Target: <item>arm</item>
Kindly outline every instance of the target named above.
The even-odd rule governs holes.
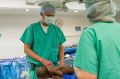
[[[60,45],[59,50],[59,60],[60,58],[59,64],[60,66],[64,66],[64,46],[62,45]]]
[[[77,76],[78,78],[79,79],[97,79],[97,74],[99,74],[99,68],[98,55],[96,49],[96,40],[97,42],[96,37],[94,30],[90,29],[86,29],[85,32],[84,30],[81,36],[79,44],[78,43],[76,54],[74,60],[74,65],[75,69],[74,67]]]
[[[42,63],[43,63],[44,66],[53,65],[50,61],[48,61],[45,59],[39,56],[32,51],[30,46],[28,44],[24,44],[24,50],[25,54],[26,54],[36,60]]]
[[[74,67],[74,69],[78,79],[97,79],[97,76],[93,74],[86,72],[76,67]]]

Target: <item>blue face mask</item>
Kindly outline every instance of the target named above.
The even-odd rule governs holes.
[[[52,16],[45,16],[44,22],[48,25],[51,24],[55,23],[54,22],[54,17]]]

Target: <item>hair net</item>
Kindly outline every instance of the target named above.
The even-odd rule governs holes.
[[[116,15],[116,4],[111,0],[84,0],[85,3],[87,8],[86,13],[86,15],[90,21],[95,22],[99,21],[112,22],[116,19],[112,18]]]
[[[42,5],[40,13],[44,13],[49,12],[54,14],[55,12],[55,7],[52,5],[48,3],[46,3]]]

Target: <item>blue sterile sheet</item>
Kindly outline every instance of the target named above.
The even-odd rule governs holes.
[[[67,54],[75,53],[77,48],[75,47],[73,48],[66,48],[64,49],[64,53]]]

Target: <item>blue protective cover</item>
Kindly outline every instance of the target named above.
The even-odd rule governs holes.
[[[0,72],[1,74],[0,79],[16,79],[15,69],[14,71],[13,66],[13,64],[12,66],[13,60],[9,59],[11,60],[8,59],[6,60],[4,60],[0,61]]]
[[[21,78],[20,75],[21,75],[23,71],[28,71],[28,70],[30,66],[30,65],[25,58],[15,58],[13,59],[8,59],[0,60],[0,79],[26,79],[26,77]]]
[[[26,77],[21,78],[21,76],[19,76],[23,73],[21,72],[28,71],[29,71],[30,64],[27,62],[25,58],[16,58],[13,63],[13,68],[15,69],[16,73],[16,79],[26,79]]]

